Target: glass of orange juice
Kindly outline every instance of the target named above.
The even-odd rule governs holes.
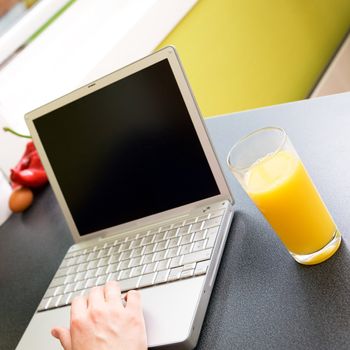
[[[294,259],[301,264],[310,265],[321,263],[331,257],[339,248],[341,241],[341,235],[310,177],[284,130],[276,127],[268,127],[257,130],[238,141],[231,149],[227,158],[227,162],[232,172],[252,200],[263,214]]]

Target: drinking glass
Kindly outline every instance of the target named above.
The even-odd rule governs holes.
[[[284,130],[276,127],[266,127],[258,130],[244,137],[231,148],[227,158],[228,165],[234,175],[252,200],[270,224],[294,259],[301,264],[310,265],[321,263],[331,257],[339,248],[341,241],[341,235],[310,177]]]

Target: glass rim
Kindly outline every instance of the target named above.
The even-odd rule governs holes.
[[[233,165],[230,160],[230,157],[235,148],[237,148],[237,147],[248,139],[255,135],[264,131],[272,130],[281,132],[282,136],[282,141],[274,151],[269,154],[274,155],[277,153],[282,149],[285,144],[287,139],[287,135],[284,129],[280,127],[269,126],[271,127],[266,127],[260,128],[249,133],[238,140],[231,148],[228,153],[226,160],[227,164],[232,171],[243,171],[247,170],[251,167],[250,166],[246,167],[242,167],[240,168]]]

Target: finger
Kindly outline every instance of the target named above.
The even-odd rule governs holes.
[[[112,303],[118,306],[122,306],[121,295],[121,291],[119,285],[116,281],[111,281],[107,282],[104,288],[104,294],[106,302]]]
[[[70,333],[68,329],[59,327],[56,327],[51,330],[52,337],[53,336],[59,340],[62,346],[65,350],[71,350],[71,338]]]
[[[78,296],[74,298],[71,304],[71,320],[76,319],[81,319],[85,317],[87,312],[87,301],[86,297],[80,296]]]
[[[132,311],[130,312],[142,313],[141,294],[139,291],[131,290],[125,295],[126,304],[125,308],[128,310]]]
[[[103,287],[94,287],[91,291],[88,297],[88,308],[94,307],[94,308],[103,306],[105,302]]]

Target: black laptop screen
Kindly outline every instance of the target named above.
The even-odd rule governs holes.
[[[200,143],[172,71],[166,59],[155,64],[34,120],[35,126],[80,235],[84,235],[184,205],[219,194],[219,190]]]

